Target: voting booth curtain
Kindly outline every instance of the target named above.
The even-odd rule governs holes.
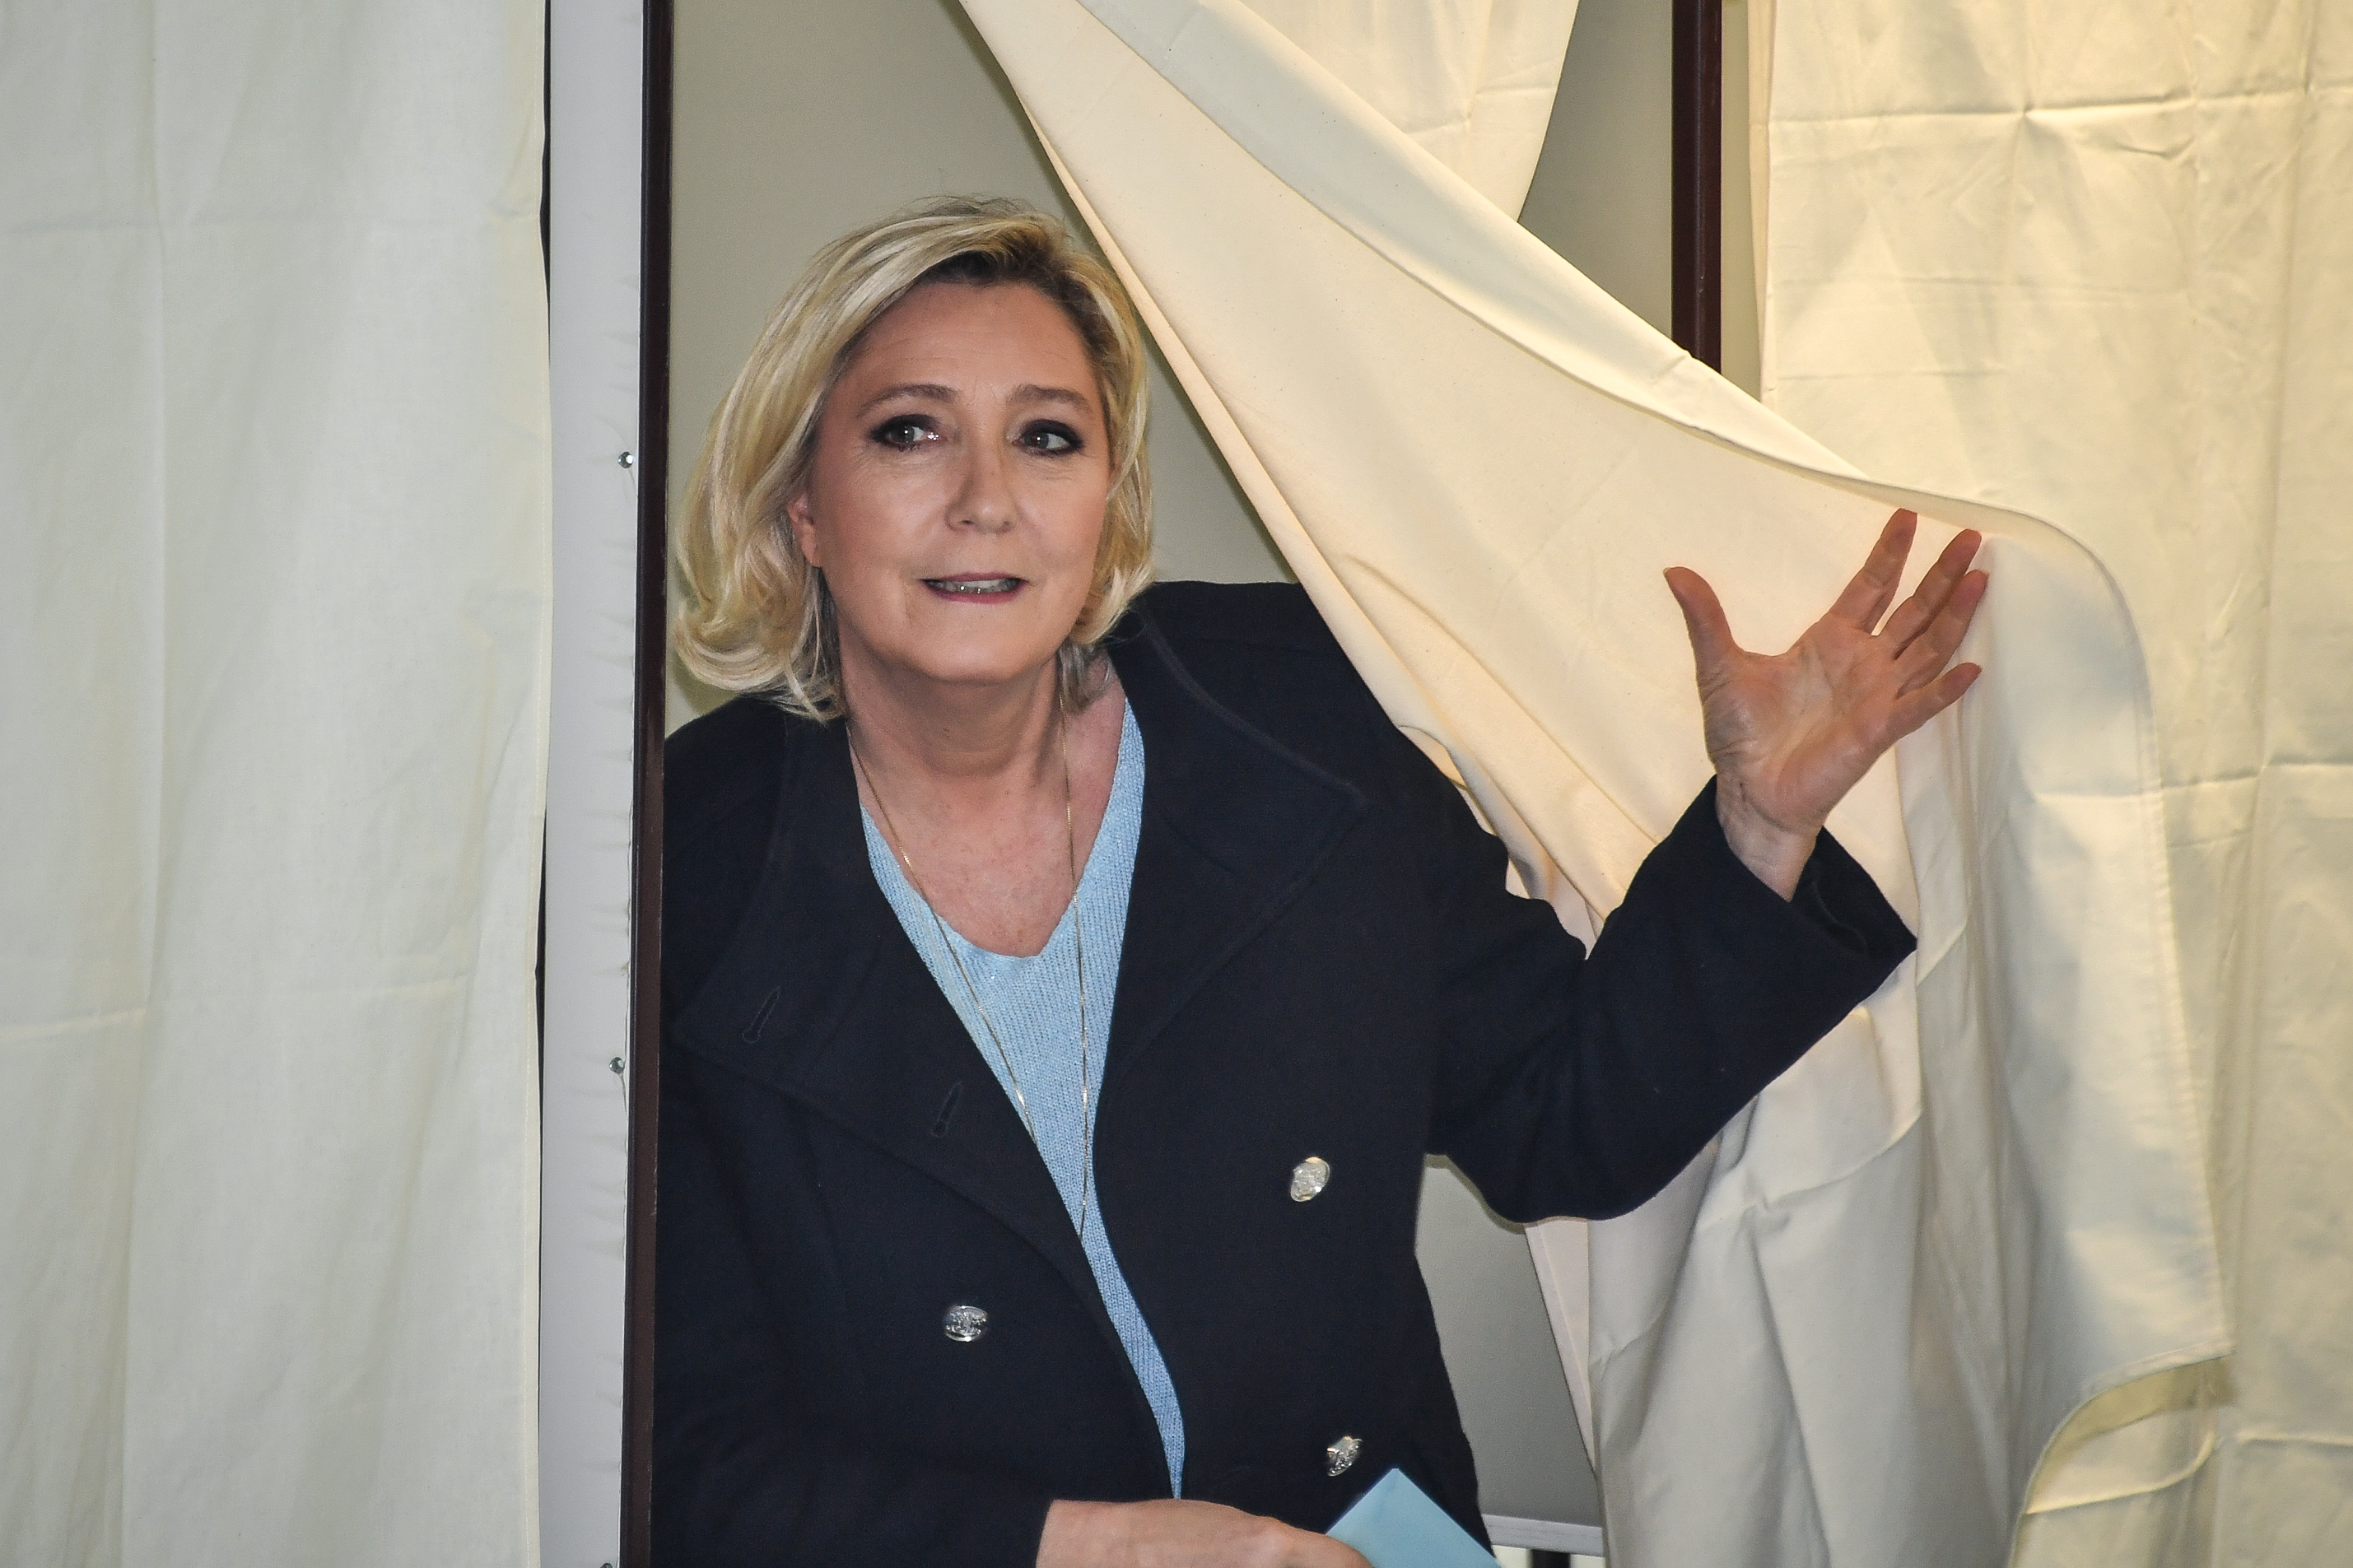
[[[1756,124],[1764,209],[1766,401],[1843,457],[1883,477],[2040,513],[2096,551],[2124,591],[2148,655],[2199,1113],[2238,1349],[2222,1369],[2126,1389],[2073,1426],[2037,1487],[2019,1562],[2037,1566],[2339,1563],[2353,1550],[2353,1001],[2343,976],[2353,937],[2353,8],[2332,0],[2204,0],[2190,5],[2117,8],[2096,0],[1783,0],[1758,20],[1753,53],[1770,96]],[[2055,664],[2041,676],[2055,689],[2075,677]]]
[[[1578,0],[1248,0],[1249,8],[1399,131],[1507,214],[1519,213],[1541,154]]]
[[[2353,929],[2347,516],[2353,386],[2353,16],[2319,0],[2213,0],[2164,13],[1919,0],[1780,0],[1756,12],[1766,411],[1688,359],[1514,225],[1574,9],[1566,0],[1339,7],[1260,0],[965,0],[1253,505],[1391,714],[1462,781],[1533,891],[1589,933],[1706,773],[1685,646],[1661,568],[1706,573],[1749,645],[1780,647],[1831,597],[1893,504],[1919,507],[1926,545],[1980,527],[1997,584],[1966,653],[1989,669],[1971,697],[1874,773],[1832,823],[1921,933],[1920,953],[1643,1212],[1538,1239],[1603,1479],[1613,1564],[1978,1564],[2001,1560],[2022,1511],[2027,1563],[2325,1561],[2353,1493],[2348,1007],[2335,976]],[[0,476],[10,875],[0,882],[0,1561],[108,1564],[511,1563],[535,1560],[533,919],[544,755],[549,524],[545,311],[537,231],[541,6],[86,0],[9,10],[0,68]]]
[[[550,547],[545,321],[539,234],[540,4],[407,5],[350,0],[71,0],[0,13],[0,814],[8,825],[0,935],[0,1563],[163,1568],[520,1563],[533,1560],[534,962]]]
[[[1903,745],[1832,820],[1921,934],[1919,955],[1752,1108],[1671,1192],[1636,1215],[1590,1227],[1588,1318],[1562,1312],[1572,1359],[1586,1364],[1613,1565],[1977,1563],[2000,1561],[2044,1445],[2082,1403],[2144,1373],[2211,1360],[2226,1341],[2168,890],[2164,809],[2147,676],[2123,598],[2079,542],[2023,515],[1878,484],[1691,361],[1561,261],[1317,56],[1239,0],[965,0],[1071,189],[1271,535],[1394,718],[1450,763],[1510,849],[1522,881],[1589,931],[1707,773],[1686,646],[1660,571],[1683,563],[1720,584],[1744,642],[1778,648],[1831,600],[1895,502],[1917,504],[1928,553],[1958,525],[1983,528],[1997,584],[1967,648],[1989,671],[1962,708]]]

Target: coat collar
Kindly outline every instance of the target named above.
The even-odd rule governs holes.
[[[1112,639],[1113,658],[1145,742],[1145,798],[1105,1074],[1106,1100],[1128,1067],[1153,1046],[1192,994],[1296,897],[1365,808],[1360,792],[1242,721],[1200,688],[1147,614],[1125,620]]]
[[[931,1175],[1008,1225],[1052,1263],[1117,1343],[1067,1211],[1019,1117],[898,922],[869,866],[844,727],[794,722],[781,749],[779,803],[757,891],[709,984],[679,1017],[670,1040],[797,1100],[851,1133]],[[1146,792],[1105,1068],[1104,1100],[1206,981],[1297,896],[1364,808],[1360,793],[1237,718],[1199,688],[1147,614],[1137,612],[1113,633],[1113,658],[1145,742]]]

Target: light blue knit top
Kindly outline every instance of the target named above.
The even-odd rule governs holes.
[[[978,948],[934,917],[907,879],[871,815],[864,816],[866,843],[873,873],[901,923],[1010,1100],[1017,1077],[1039,1150],[1076,1226],[1086,1189],[1083,1244],[1103,1305],[1147,1396],[1160,1431],[1173,1492],[1181,1497],[1185,1441],[1182,1415],[1164,1360],[1111,1249],[1096,1195],[1083,1181],[1087,1117],[1099,1098],[1141,821],[1145,775],[1143,739],[1131,710],[1124,712],[1118,759],[1106,813],[1081,876],[1077,895],[1039,953],[1027,957],[1001,955]],[[1077,927],[1084,925],[1088,1090],[1080,1093]],[[963,977],[976,991],[1013,1069],[1009,1078]],[[963,976],[940,940],[943,928],[964,963]]]

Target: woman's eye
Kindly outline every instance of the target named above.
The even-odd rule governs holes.
[[[871,432],[871,437],[882,446],[902,450],[910,449],[935,437],[936,434],[930,420],[919,416],[907,415],[896,416],[884,421]]]
[[[1060,423],[1044,422],[1028,426],[1020,435],[1020,445],[1031,450],[1050,455],[1062,455],[1079,450],[1083,443],[1077,432]]]

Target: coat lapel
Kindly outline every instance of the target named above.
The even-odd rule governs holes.
[[[1004,1223],[1050,1261],[1116,1342],[1065,1206],[1025,1127],[882,896],[869,867],[844,728],[796,723],[786,753],[778,814],[758,890],[712,980],[672,1030],[672,1040],[800,1101],[857,1137],[921,1170]]]
[[[1106,1064],[1105,1098],[1126,1069],[1154,1044],[1196,991],[1293,901],[1365,808],[1357,789],[1294,753],[1222,707],[1194,682],[1147,615],[1136,615],[1113,637],[1113,660],[1145,739],[1146,761],[1145,805]]]

